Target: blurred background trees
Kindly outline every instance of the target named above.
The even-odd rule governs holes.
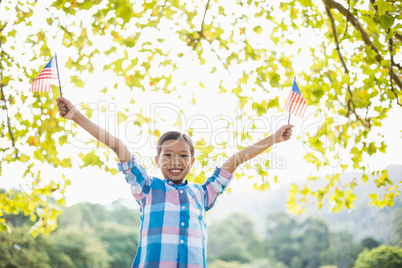
[[[208,266],[215,268],[255,268],[264,267],[281,268],[330,267],[334,268],[399,267],[402,254],[401,248],[393,245],[399,228],[393,228],[391,239],[384,241],[380,241],[373,237],[356,238],[359,234],[331,230],[331,223],[321,219],[308,216],[302,219],[284,212],[276,212],[263,219],[264,231],[260,234],[254,227],[255,223],[243,214],[232,214],[224,219],[215,221],[208,225]],[[8,222],[13,222],[12,232],[0,233],[0,267],[108,267],[113,268],[130,267],[138,247],[139,229],[138,210],[127,207],[123,201],[116,201],[112,205],[104,206],[97,204],[81,203],[63,209],[58,229],[49,235],[40,234],[35,238],[27,234],[30,224],[29,218],[16,215]],[[400,210],[389,211],[383,217],[396,219]]]

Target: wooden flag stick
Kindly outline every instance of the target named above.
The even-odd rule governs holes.
[[[57,72],[59,83],[60,98],[61,97],[62,97],[61,83],[60,80],[58,65],[57,57],[57,53],[55,53],[56,66]]]
[[[288,124],[290,123],[290,119],[292,107],[293,105],[293,100],[290,105],[289,111]]]

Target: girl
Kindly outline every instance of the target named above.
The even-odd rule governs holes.
[[[132,156],[123,142],[92,122],[77,110],[71,102],[64,98],[58,98],[57,103],[61,116],[74,121],[94,137],[114,151],[119,158],[118,169],[124,173],[127,181],[131,186],[131,190],[140,207],[140,241],[132,267],[145,267],[149,268],[164,267],[168,268],[187,267],[191,268],[206,267],[206,257],[207,233],[205,219],[205,212],[212,208],[216,199],[228,186],[233,177],[233,173],[239,165],[263,152],[274,144],[290,139],[293,125],[282,126],[277,132],[238,152],[225,161],[221,167],[217,167],[212,175],[202,185],[188,182],[186,178],[194,162],[194,149],[191,139],[185,134],[175,131],[167,132],[160,137],[157,146],[157,153],[155,160],[163,175],[162,179],[148,175],[146,169],[137,163],[136,158]]]

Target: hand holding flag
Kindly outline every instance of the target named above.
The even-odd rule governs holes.
[[[278,143],[289,140],[291,138],[292,134],[292,129],[294,126],[290,124],[286,125],[285,125],[280,128],[274,133],[274,137],[275,143]]]
[[[68,100],[62,97],[58,98],[57,99],[57,105],[58,107],[60,112],[60,116],[67,119],[73,120],[75,119],[74,116],[76,116],[78,112],[79,113],[76,107]]]

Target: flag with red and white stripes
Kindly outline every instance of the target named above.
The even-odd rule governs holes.
[[[284,109],[290,113],[290,114],[303,118],[308,105],[307,104],[303,96],[302,95],[300,90],[296,82],[295,78],[293,82],[292,90],[289,95]]]
[[[53,57],[39,74],[33,82],[31,87],[28,91],[35,92],[49,92],[51,88],[51,80],[54,79],[58,79],[55,58]]]

